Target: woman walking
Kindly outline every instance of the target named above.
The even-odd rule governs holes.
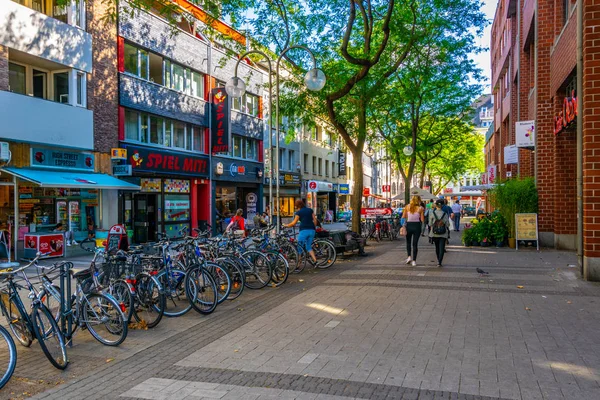
[[[449,236],[450,228],[450,222],[449,215],[442,208],[445,204],[443,199],[438,199],[435,204],[435,208],[429,214],[429,225],[431,228],[429,235],[435,244],[436,254],[438,262],[438,267],[442,267],[442,264],[445,251],[446,242]]]
[[[422,224],[424,221],[424,209],[421,205],[421,200],[420,196],[414,196],[408,206],[404,208],[403,216],[406,220],[406,242],[408,257],[406,260],[406,264],[412,264],[415,268],[418,252],[418,244],[422,230]]]

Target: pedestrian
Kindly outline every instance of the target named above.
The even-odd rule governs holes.
[[[406,260],[406,264],[410,264],[414,267],[418,264],[416,263],[418,252],[418,243],[421,233],[421,227],[424,220],[424,210],[421,206],[421,200],[420,196],[414,196],[408,206],[403,209],[403,216],[406,220],[405,229],[406,227],[406,242],[408,257]]]
[[[459,200],[456,200],[454,204],[453,204],[451,208],[452,210],[452,217],[454,225],[454,230],[457,232],[461,231],[460,230],[460,220],[462,212],[462,207],[460,204]]]
[[[445,204],[443,199],[438,199],[435,204],[435,209],[432,210],[429,215],[429,224],[431,228],[429,235],[432,239],[435,245],[438,267],[442,267],[442,264],[445,251],[446,243],[449,233],[450,221],[449,216],[443,209]]]
[[[234,234],[239,235],[245,236],[245,220],[243,216],[243,209],[238,209],[235,216],[231,220],[227,227],[225,232],[233,231]]]
[[[313,209],[306,207],[305,203],[301,200],[296,200],[295,205],[296,211],[294,215],[294,219],[288,224],[281,225],[286,228],[290,228],[294,226],[299,222],[300,224],[299,228],[298,241],[299,245],[304,247],[305,250],[309,253],[310,257],[309,261],[313,266],[317,266],[317,261],[316,256],[312,248],[312,244],[316,233],[317,219]]]
[[[60,222],[54,227],[54,232],[64,232],[65,242],[66,240],[66,246],[77,245],[78,243],[79,242],[75,241],[73,232],[69,230],[67,230],[62,222]]]
[[[453,229],[452,226],[452,218],[451,220],[452,214],[452,209],[448,204],[448,200],[443,198],[442,199],[444,203],[442,210],[449,216],[450,220],[451,228],[449,229]]]
[[[428,210],[426,204],[423,200],[420,204],[421,207],[424,211],[424,221],[422,224],[421,236],[424,237],[428,219],[428,215],[429,209]]]

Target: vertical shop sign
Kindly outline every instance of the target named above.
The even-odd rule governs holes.
[[[230,127],[231,111],[229,97],[226,92],[224,87],[220,88],[216,88],[211,91],[212,96],[211,119],[211,153],[217,153],[228,152],[229,150]]]
[[[256,194],[252,192],[251,192],[246,195],[246,210],[247,218],[248,220],[252,220],[257,213],[257,202],[258,198]]]
[[[338,176],[346,176],[347,172],[346,171],[346,153],[344,152],[340,151],[338,157],[338,165],[339,167]]]

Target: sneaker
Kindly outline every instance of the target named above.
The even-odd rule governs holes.
[[[417,265],[416,261],[412,261],[412,267],[416,267]]]
[[[440,264],[439,262],[437,265],[438,268],[441,268],[442,266],[441,262]]]
[[[412,259],[412,258],[410,255],[406,260],[405,264],[407,264],[407,265],[411,263]]]
[[[71,242],[67,242],[66,245],[66,246],[70,247],[71,246]]]
[[[78,245],[79,243],[75,241],[72,241],[73,246],[74,245]]]

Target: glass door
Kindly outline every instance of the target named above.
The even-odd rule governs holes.
[[[144,243],[156,241],[157,226],[156,207],[157,196],[152,194],[136,194],[133,201],[134,211],[134,241],[137,243]]]

